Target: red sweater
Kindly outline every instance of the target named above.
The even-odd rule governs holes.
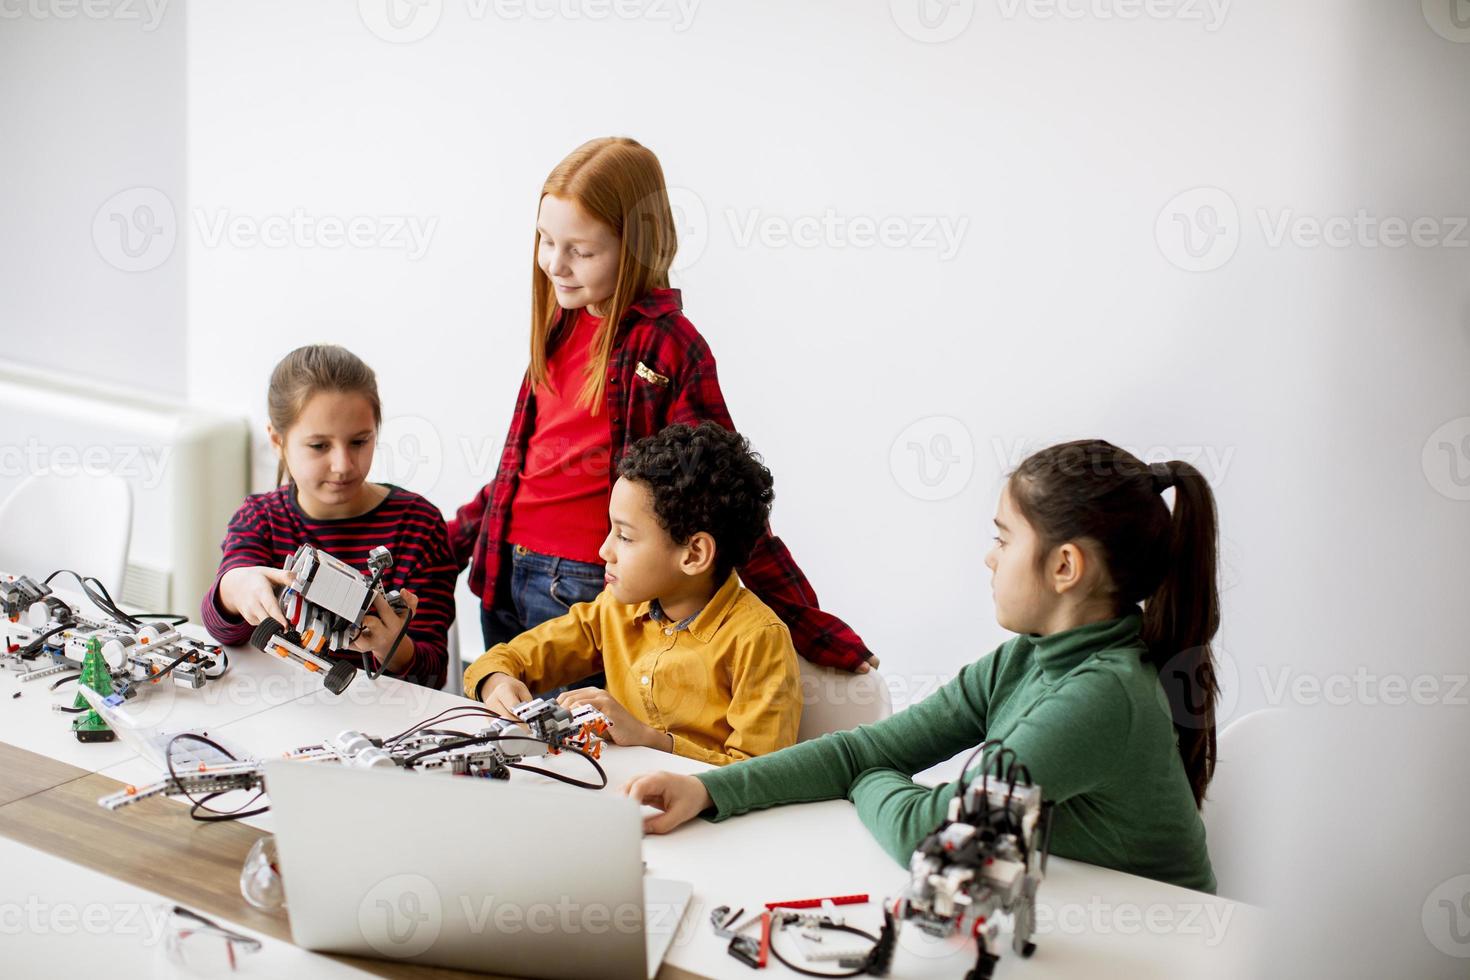
[[[548,362],[548,383],[537,392],[537,425],[530,437],[507,532],[507,540],[537,552],[588,563],[601,564],[599,553],[609,531],[608,501],[611,448],[607,419],[593,415],[578,403],[601,320],[582,310],[574,321],[571,331],[552,353]]]
[[[449,549],[446,526],[440,511],[418,494],[390,485],[388,496],[366,514],[350,518],[326,520],[308,517],[299,507],[291,484],[247,497],[230,522],[222,547],[223,556],[215,583],[201,603],[202,623],[217,641],[234,646],[247,643],[254,628],[242,619],[225,613],[218,603],[219,578],[233,568],[244,566],[281,567],[301,544],[311,544],[366,574],[368,553],[376,546],[388,547],[394,562],[381,581],[385,590],[409,588],[420,601],[406,634],[414,643],[414,657],[400,677],[429,687],[442,688],[447,677],[447,632],[454,617],[454,589],[459,570]],[[360,663],[361,654],[352,652],[346,658]]]

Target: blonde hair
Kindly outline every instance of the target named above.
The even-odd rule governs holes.
[[[367,399],[372,409],[375,426],[382,426],[381,405],[374,372],[366,363],[345,348],[337,345],[307,345],[291,351],[273,368],[268,389],[268,417],[273,430],[283,441],[288,430],[295,424],[311,397],[322,392],[359,394]],[[283,453],[278,465],[275,483],[278,487],[288,474]]]
[[[591,216],[608,226],[619,238],[618,268],[614,292],[605,306],[602,328],[595,343],[586,381],[577,402],[597,415],[606,385],[606,374],[617,329],[629,307],[653,290],[669,287],[668,273],[677,248],[676,228],[661,167],[654,153],[628,137],[610,137],[591,140],[574,150],[551,171],[541,192],[574,202]],[[562,320],[553,284],[540,267],[537,257],[541,243],[538,229],[533,247],[533,284],[529,379],[534,387],[547,382],[548,347]]]

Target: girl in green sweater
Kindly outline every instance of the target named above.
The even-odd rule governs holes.
[[[920,840],[942,822],[957,785],[922,786],[910,777],[990,738],[1012,750],[1054,804],[1051,853],[1210,892],[1216,887],[1199,812],[1214,767],[1216,682],[1210,643],[1218,628],[1217,531],[1213,494],[1198,470],[1181,460],[1148,465],[1108,442],[1090,439],[1051,447],[1028,457],[1008,479],[997,507],[995,544],[987,556],[998,624],[1017,635],[989,655],[969,664],[939,692],[885,721],[826,736],[694,777],[662,772],[635,777],[623,792],[662,811],[644,821],[647,833],[666,833],[702,813],[715,821],[775,805],[846,797],[883,847],[905,866]],[[1161,494],[1173,488],[1172,514]]]

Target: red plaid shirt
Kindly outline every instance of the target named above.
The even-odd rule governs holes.
[[[654,291],[631,307],[619,330],[609,361],[604,412],[611,428],[613,457],[608,490],[617,479],[617,464],[632,443],[675,423],[695,424],[707,419],[734,430],[718,381],[715,360],[707,344],[683,314],[680,292],[672,288]],[[785,546],[768,532],[758,541],[749,560],[738,570],[742,581],[788,625],[797,651],[812,663],[853,670],[869,655],[859,636],[839,618],[819,608],[817,596]],[[469,585],[487,610],[492,607],[501,566],[502,547],[528,442],[535,425],[535,403],[528,377],[523,382],[496,476],[474,499],[459,509],[449,526],[450,541],[460,564],[471,563]]]

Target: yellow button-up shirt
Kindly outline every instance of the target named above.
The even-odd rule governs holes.
[[[617,602],[609,591],[486,652],[464,672],[465,691],[473,697],[483,679],[498,671],[519,678],[537,693],[570,683],[602,669],[606,671],[608,693],[640,721],[673,736],[674,753],[720,765],[771,752],[795,743],[801,712],[799,669],[789,630],[759,598],[741,586],[734,572],[685,630],[654,618],[649,602],[633,606]]]

